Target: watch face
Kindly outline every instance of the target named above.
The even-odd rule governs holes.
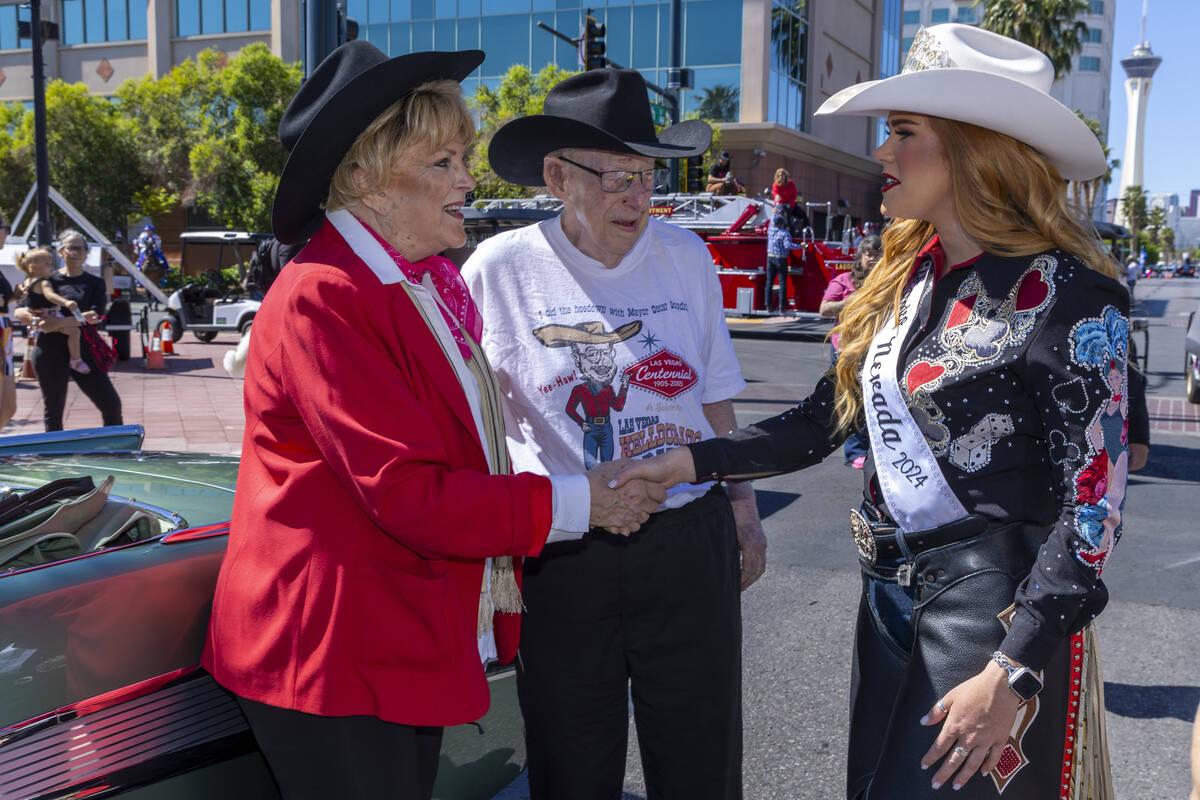
[[[1022,700],[1027,701],[1033,698],[1042,688],[1042,683],[1033,672],[1028,669],[1020,669],[1010,680],[1010,686],[1013,690]]]

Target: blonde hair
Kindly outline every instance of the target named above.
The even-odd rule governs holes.
[[[474,121],[463,98],[461,86],[452,79],[426,82],[387,108],[358,136],[334,172],[325,206],[329,211],[353,204],[370,191],[379,191],[386,187],[395,162],[406,148],[418,144],[434,150],[451,142],[473,143],[475,135]],[[359,168],[366,174],[364,187],[355,182],[354,174]]]
[[[44,256],[49,259],[52,268],[54,264],[54,254],[48,247],[35,247],[17,255],[15,262],[16,267],[28,276],[33,277],[32,268],[32,263],[38,256]]]
[[[1078,257],[1085,265],[1109,277],[1117,277],[1117,265],[1096,234],[1067,202],[1066,184],[1060,173],[1031,147],[1008,136],[970,124],[928,116],[931,128],[940,140],[947,159],[957,215],[967,235],[986,252],[1003,257],[1029,256],[1055,248]],[[882,235],[884,254],[859,289],[849,297],[834,330],[840,337],[840,356],[835,368],[835,408],[839,429],[851,428],[861,411],[860,369],[870,343],[890,314],[898,314],[903,290],[908,281],[915,256],[937,231],[928,221],[896,219]]]
[[[790,176],[788,172],[785,168],[780,167],[775,171],[774,178],[774,182],[777,184],[781,184],[786,181],[789,180]]]

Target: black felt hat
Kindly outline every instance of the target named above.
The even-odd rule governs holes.
[[[659,158],[677,158],[700,154],[710,147],[712,136],[711,126],[700,120],[689,120],[670,126],[655,136],[645,81],[636,70],[601,69],[587,71],[564,80],[549,91],[544,101],[544,113],[516,119],[498,129],[489,146],[490,167],[502,178],[516,184],[536,186],[543,185],[543,160],[546,155],[561,148],[593,149]]]
[[[289,155],[278,184],[272,214],[272,229],[276,238],[287,244],[303,242],[319,229],[323,216],[321,204],[327,196],[335,170],[360,134],[387,108],[425,82],[448,79],[460,82],[485,60],[483,51],[420,52],[391,58],[370,43],[356,40],[343,44],[322,61],[296,94],[282,118],[277,132]]]

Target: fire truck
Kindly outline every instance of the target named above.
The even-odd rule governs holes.
[[[706,242],[722,288],[723,303],[728,316],[768,316],[765,281],[767,224],[775,206],[770,199],[706,194],[675,194],[652,196],[651,214],[660,220],[692,230]],[[813,223],[803,228],[799,237],[793,236],[784,315],[797,316],[816,315],[826,286],[840,271],[848,270],[855,259],[854,241],[860,231],[847,225],[837,230],[832,202],[804,203],[807,216]],[[461,264],[479,241],[512,226],[528,224],[554,216],[562,209],[559,199],[544,195],[526,199],[478,200],[463,212],[469,241],[461,251],[447,254]],[[813,224],[822,229],[823,236],[817,237]]]

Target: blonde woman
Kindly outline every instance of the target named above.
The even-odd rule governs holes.
[[[811,466],[833,451],[854,427],[865,427],[870,440],[862,508],[852,512],[851,528],[864,577],[854,656],[847,797],[894,800],[932,797],[946,783],[961,791],[956,797],[1037,800],[1111,796],[1103,729],[1103,700],[1089,624],[1108,600],[1100,573],[1119,536],[1126,472],[1126,362],[1128,297],[1099,242],[1067,205],[1064,178],[1087,179],[1105,170],[1102,148],[1086,127],[1048,94],[1054,71],[1045,56],[1025,45],[973,27],[947,23],[920,32],[901,76],[846,88],[828,100],[818,113],[886,116],[890,135],[874,154],[884,172],[882,212],[895,220],[883,237],[884,257],[841,312],[839,361],[807,400],[791,411],[723,437],[676,449],[622,473],[669,483],[717,478],[744,480]]]
[[[798,196],[798,191],[787,170],[781,167],[776,170],[771,188],[774,203],[778,206],[783,206],[787,208],[790,214],[795,207]]]

